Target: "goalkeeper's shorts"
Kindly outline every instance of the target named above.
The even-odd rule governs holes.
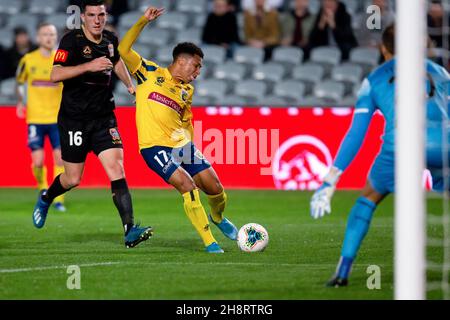
[[[190,142],[182,147],[176,148],[161,146],[155,146],[141,150],[141,154],[149,167],[151,169],[167,182],[178,167],[181,167],[188,172],[191,177],[193,177],[200,172],[211,167],[210,163],[206,159],[201,152],[197,149],[193,143]]]
[[[395,165],[395,160],[394,153],[382,150],[378,155],[375,160],[371,168],[369,175],[369,181],[376,192],[383,195],[394,192],[395,188],[395,175],[394,171]]]

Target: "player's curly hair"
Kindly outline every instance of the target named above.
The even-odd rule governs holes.
[[[105,1],[103,0],[82,0],[81,3],[81,12],[85,12],[86,5],[87,6],[96,6],[105,5]]]
[[[202,58],[204,57],[204,53],[203,53],[202,49],[193,43],[189,42],[183,42],[176,45],[172,52],[173,60],[174,62],[178,57],[179,55],[184,54],[193,55],[191,56],[197,55]]]

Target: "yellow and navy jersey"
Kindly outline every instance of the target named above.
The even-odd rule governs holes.
[[[193,139],[192,115],[191,106],[193,93],[194,89],[192,85],[180,83],[174,80],[168,69],[159,66],[155,63],[144,59],[140,56],[140,62],[134,69],[130,71],[137,81],[136,96],[136,121],[138,133],[139,147],[141,149],[157,146],[178,147],[184,145]]]
[[[42,55],[39,49],[38,49],[23,56],[19,63],[16,75],[16,81],[20,84],[27,84],[27,105],[26,122],[34,124],[49,124],[57,122],[57,116],[60,105],[63,87],[61,83],[54,83],[50,81],[50,77],[55,53],[54,51],[50,56],[46,57]]]

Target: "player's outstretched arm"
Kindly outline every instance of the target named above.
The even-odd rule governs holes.
[[[65,66],[55,65],[52,69],[50,78],[52,82],[58,82],[73,78],[81,75],[87,72],[100,72],[113,69],[113,64],[109,59],[105,57],[100,57],[93,60],[89,62],[74,66]]]
[[[370,93],[359,98],[357,103],[351,126],[346,135],[341,145],[332,167],[326,176],[325,176],[323,184],[317,189],[310,201],[310,213],[313,218],[317,219],[331,213],[331,200],[340,177],[343,172],[354,159],[362,144],[371,120],[373,113],[375,109],[370,99]]]
[[[132,26],[124,36],[119,45],[118,50],[122,58],[129,70],[133,73],[139,68],[141,61],[141,57],[137,52],[132,49],[132,46],[137,39],[139,35],[148,23],[155,20],[164,13],[164,8],[148,7],[143,16]]]

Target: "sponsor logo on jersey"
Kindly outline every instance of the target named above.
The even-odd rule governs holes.
[[[68,51],[60,49],[59,48],[55,54],[54,62],[66,62],[68,57]]]
[[[121,144],[122,142],[119,134],[116,128],[110,128],[109,132],[112,137],[112,143],[115,144]]]
[[[48,80],[34,80],[31,82],[31,86],[36,87],[59,87],[59,84]]]
[[[151,92],[149,96],[148,97],[149,100],[152,100],[159,103],[171,108],[179,114],[181,115],[182,111],[182,109],[180,105],[175,101],[159,93],[155,92]]]
[[[110,58],[114,57],[114,48],[113,44],[109,44],[108,47]]]

